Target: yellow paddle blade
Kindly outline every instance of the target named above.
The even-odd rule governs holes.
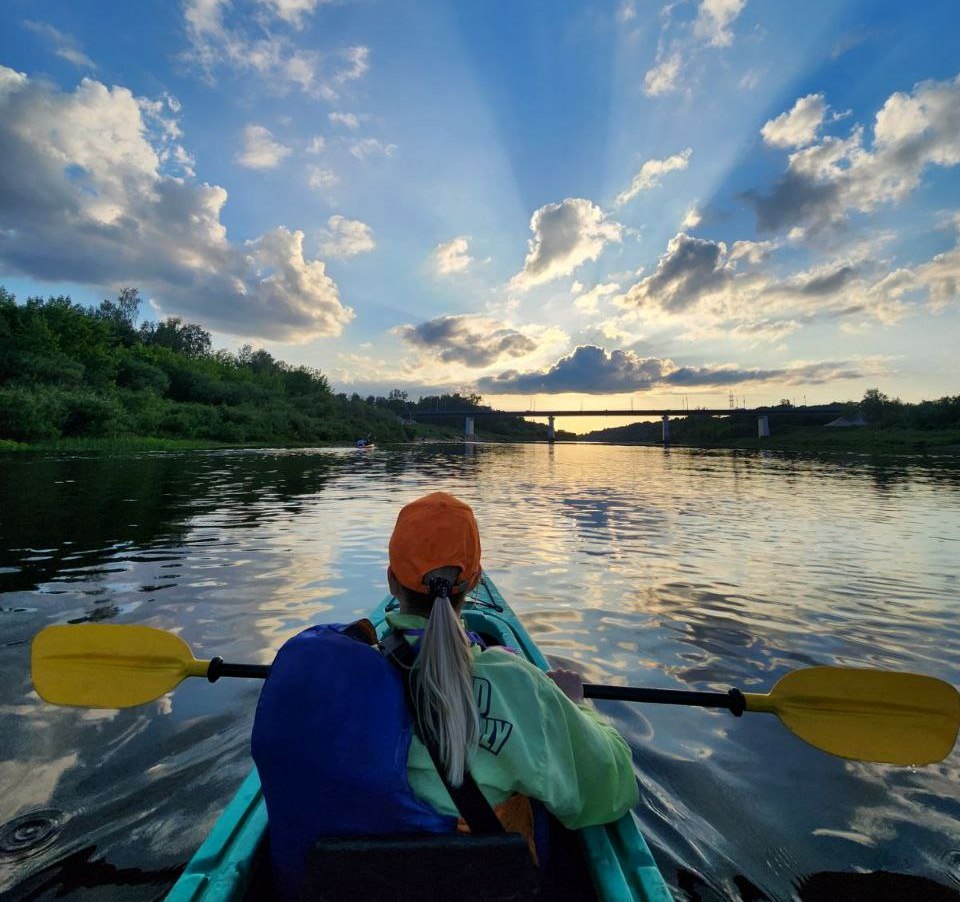
[[[775,713],[790,730],[811,745],[838,756],[854,759],[903,765],[921,765],[941,761],[953,750],[960,724],[960,693],[950,684],[929,676],[856,668],[814,667],[791,672],[780,679],[768,695],[745,693],[747,710]]]
[[[205,675],[209,662],[196,660],[187,644],[178,636],[161,630],[142,626],[108,624],[53,625],[44,629],[34,638],[31,651],[31,667],[34,686],[43,699],[52,704],[100,708],[121,708],[135,706],[157,698],[175,687],[186,677]]]

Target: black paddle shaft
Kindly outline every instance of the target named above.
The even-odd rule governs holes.
[[[696,692],[692,691],[612,686],[593,684],[583,684],[584,696],[588,698],[637,702],[721,708],[727,709],[736,716],[740,717],[746,708],[745,699],[740,690],[734,688],[725,693]]]
[[[583,684],[584,697],[597,699],[721,708],[729,710],[736,716],[741,716],[746,707],[744,697],[740,691],[734,688],[725,693],[694,692],[690,691]],[[255,678],[266,679],[270,672],[270,665],[233,664],[225,662],[218,656],[211,659],[207,673],[208,681],[214,682],[223,677]]]
[[[212,683],[223,677],[258,678],[266,679],[270,671],[270,665],[259,665],[226,663],[218,656],[211,659],[207,672],[207,679]]]

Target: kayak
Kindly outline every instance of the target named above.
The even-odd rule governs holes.
[[[253,768],[177,881],[166,896],[166,902],[250,902],[270,897],[267,848],[268,820],[258,775]],[[615,822],[566,833],[569,844],[555,859],[564,859],[565,872],[560,879],[570,897],[587,901],[591,892],[598,902],[671,902],[672,897],[631,811]],[[486,573],[470,595],[461,613],[468,629],[481,635],[488,644],[509,646],[545,671],[550,666]],[[398,604],[389,595],[370,616],[380,635],[386,631],[385,614]],[[584,890],[571,890],[570,867],[578,867]]]

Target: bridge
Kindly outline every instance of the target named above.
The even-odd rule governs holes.
[[[415,420],[419,417],[447,417],[464,418],[464,435],[466,439],[474,434],[474,420],[479,417],[548,418],[548,441],[553,442],[555,438],[555,418],[564,416],[587,417],[593,416],[623,418],[631,418],[656,416],[662,419],[663,439],[665,444],[669,442],[669,417],[676,416],[706,415],[711,416],[728,416],[748,413],[758,416],[758,436],[765,437],[770,435],[769,419],[770,413],[783,408],[771,407],[759,407],[751,409],[739,408],[655,409],[651,408],[572,410],[568,409],[522,410],[438,410],[434,411],[420,410],[411,414],[410,418]],[[829,405],[815,405],[811,407],[804,406],[797,408],[792,406],[791,410],[803,410],[817,413],[841,415],[846,412],[846,408]]]

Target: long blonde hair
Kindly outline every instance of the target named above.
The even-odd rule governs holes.
[[[479,717],[473,691],[470,644],[458,615],[464,596],[439,596],[432,600],[427,596],[404,589],[400,604],[412,613],[428,614],[426,630],[420,640],[417,658],[411,672],[411,686],[417,709],[418,722],[425,737],[434,740],[449,783],[457,787],[462,784],[464,773],[478,746],[480,731]],[[428,578],[444,578],[454,585],[459,575],[459,567],[445,567],[429,572]]]

